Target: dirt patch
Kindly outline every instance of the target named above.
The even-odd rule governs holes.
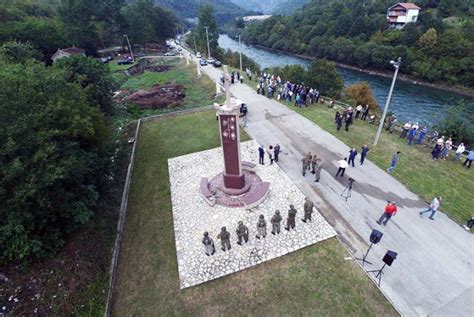
[[[157,72],[165,72],[170,70],[173,66],[169,65],[155,65],[153,66],[149,66],[145,68],[146,71]]]
[[[137,105],[142,109],[152,109],[173,108],[182,104],[184,100],[185,96],[185,90],[183,86],[179,84],[170,84],[162,86],[156,85],[147,90],[140,90],[130,95],[127,99]]]

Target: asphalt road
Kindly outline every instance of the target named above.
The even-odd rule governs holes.
[[[343,179],[333,177],[337,170],[337,161],[348,155],[349,147],[335,137],[300,115],[276,101],[257,94],[254,90],[243,84],[234,84],[231,88],[232,95],[244,101],[249,107],[247,133],[265,147],[279,143],[282,149],[279,165],[302,191],[315,202],[318,209],[337,232],[341,241],[355,257],[362,257],[369,245],[369,237],[373,228],[382,231],[384,235],[380,243],[373,246],[367,259],[374,265],[365,265],[366,271],[379,269],[383,266],[382,258],[388,249],[399,253],[392,266],[384,268],[380,289],[403,316],[474,316],[474,271],[472,265],[474,241],[472,235],[439,211],[433,221],[419,216],[420,209],[426,207],[426,203],[381,168],[370,162],[370,154],[363,166],[348,167]],[[315,183],[313,174],[301,175],[301,158],[307,151],[322,157],[323,169],[320,183]],[[385,226],[379,226],[376,221],[383,211],[387,200],[397,201],[399,213]],[[201,68],[212,80],[218,80],[223,69],[206,66]],[[341,195],[348,182],[349,176],[355,179],[351,197],[346,201]],[[375,274],[369,273],[373,279]]]

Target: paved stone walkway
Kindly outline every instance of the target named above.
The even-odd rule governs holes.
[[[231,207],[216,205],[212,207],[205,202],[200,193],[199,188],[201,177],[211,178],[223,170],[222,148],[217,148],[168,159],[169,172],[178,267],[181,288],[189,287],[233,273],[281,256],[332,237],[336,234],[332,227],[328,224],[315,208],[310,222],[302,223],[303,214],[304,195],[276,164],[258,165],[258,144],[254,139],[240,144],[242,160],[251,161],[256,164],[256,172],[265,181],[270,182],[270,190],[264,202],[250,212],[242,207]],[[249,241],[241,246],[237,244],[236,228],[240,220],[249,228]],[[201,242],[204,231],[208,231],[215,244],[215,255],[206,256]],[[230,234],[231,249],[225,252],[221,250],[221,244],[217,236],[224,225]],[[288,208],[293,203],[297,211],[295,230],[285,231]],[[266,238],[256,239],[256,224],[260,214],[263,214],[267,223]],[[280,233],[272,235],[271,218],[277,209],[281,212],[282,220]]]
[[[420,198],[391,176],[370,161],[370,155],[364,166],[349,167],[342,181],[334,178],[337,168],[337,160],[347,155],[349,148],[335,137],[300,115],[276,101],[257,94],[254,90],[245,85],[236,84],[231,87],[232,94],[246,102],[249,107],[249,122],[246,130],[252,138],[264,145],[279,143],[283,151],[279,165],[305,195],[309,196],[326,219],[338,233],[341,240],[355,256],[361,256],[367,250],[370,232],[374,229],[381,230],[384,234],[381,242],[373,247],[367,259],[374,264],[366,266],[367,270],[378,269],[383,265],[382,258],[387,250],[392,250],[398,253],[398,257],[393,264],[385,269],[380,288],[402,315],[411,316],[474,316],[474,299],[473,236],[442,213],[438,213],[434,222],[418,215],[419,210],[427,206]],[[322,157],[324,166],[321,183],[314,183],[311,176],[302,177],[300,173],[302,155],[309,151]],[[398,213],[386,227],[380,226],[375,222],[381,214],[387,200],[395,200],[399,207]],[[340,195],[347,183],[348,176],[356,179],[351,197],[347,202]],[[201,67],[211,79],[218,80],[223,68]]]

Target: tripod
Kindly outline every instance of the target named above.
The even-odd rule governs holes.
[[[365,264],[366,263],[373,265],[372,264],[372,263],[366,260],[366,258],[369,252],[370,251],[373,244],[373,242],[372,242],[366,252],[364,256],[362,257],[364,258],[356,258],[356,260],[360,260],[362,263],[363,268]]]
[[[352,187],[353,181],[351,180],[349,180],[349,183],[344,189],[340,195],[341,196],[345,198],[345,199],[347,203],[348,198],[352,197],[351,196]]]
[[[372,273],[377,272],[376,276],[375,277],[378,281],[378,286],[380,286],[382,274],[383,274],[383,269],[385,268],[386,264],[386,262],[382,267],[381,269],[377,270],[371,270],[366,272],[368,273]]]

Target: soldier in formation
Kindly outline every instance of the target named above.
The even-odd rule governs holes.
[[[276,210],[275,213],[271,219],[272,227],[272,232],[271,232],[273,235],[281,233],[280,232],[280,224],[282,220],[282,218],[279,210]]]
[[[295,228],[295,219],[297,211],[294,207],[293,203],[292,205],[291,203],[290,208],[288,211],[287,224],[288,225],[284,228],[289,231],[291,227],[292,230],[293,229]]]
[[[238,226],[236,230],[236,233],[238,237],[238,242],[236,242],[240,245],[242,245],[242,239],[246,244],[248,241],[249,235],[249,231],[247,226],[244,225],[242,221],[238,221]]]
[[[208,256],[213,255],[215,252],[215,248],[214,243],[212,238],[210,237],[208,232],[204,232],[202,242],[204,246],[205,250],[205,254]]]
[[[266,222],[262,213],[259,217],[257,224],[257,233],[256,238],[259,239],[261,237],[265,238],[266,236]]]
[[[226,227],[222,227],[220,232],[217,237],[219,239],[221,239],[221,248],[224,252],[231,249],[230,238],[230,234],[226,229]]]
[[[304,208],[304,218],[301,220],[306,223],[308,219],[309,220],[312,221],[311,216],[313,212],[313,208],[314,206],[313,202],[306,197],[305,199]]]

